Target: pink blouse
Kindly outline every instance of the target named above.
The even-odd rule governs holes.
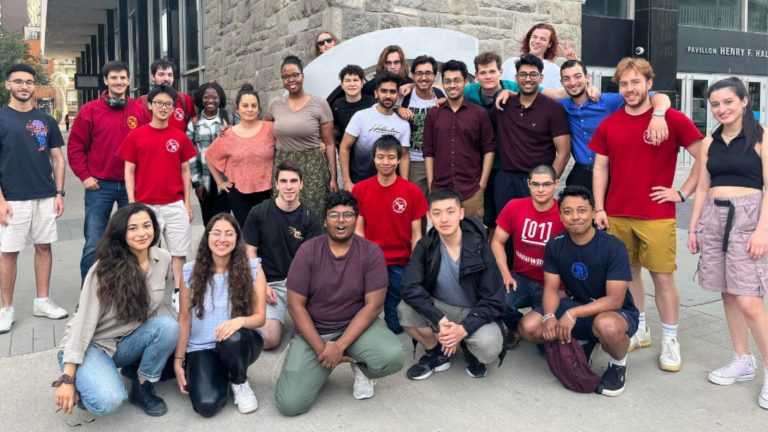
[[[255,136],[247,138],[239,136],[233,130],[229,130],[225,136],[216,138],[206,152],[206,158],[217,169],[223,173],[239,192],[246,194],[268,190],[272,188],[272,180],[275,149],[275,141],[272,122],[263,121],[261,130]]]

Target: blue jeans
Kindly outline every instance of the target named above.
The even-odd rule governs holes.
[[[115,354],[111,357],[100,348],[92,344],[87,348],[83,362],[77,369],[75,385],[85,409],[97,416],[107,415],[117,410],[123,401],[127,399],[127,393],[121,377],[117,369],[141,361],[137,373],[151,382],[158,382],[167,361],[174,351],[178,336],[178,324],[174,319],[168,316],[150,318],[130,334],[118,342]],[[63,371],[63,351],[58,351],[58,365]]]
[[[384,304],[384,311],[385,321],[389,329],[396,334],[402,333],[403,329],[399,322],[397,312],[397,308],[401,300],[401,296],[400,292],[401,281],[404,271],[404,266],[392,265],[388,267],[388,288]]]
[[[95,251],[99,241],[107,225],[115,203],[120,207],[125,206],[128,202],[127,191],[126,193],[124,182],[120,181],[99,180],[99,189],[95,190],[85,189],[84,206],[85,210],[84,223],[84,232],[85,242],[80,263],[81,285],[95,260]]]
[[[512,274],[513,277],[517,284],[517,289],[506,294],[505,301],[505,312],[503,318],[504,323],[511,331],[516,331],[523,314],[518,310],[527,307],[541,307],[542,302],[543,288],[539,283],[518,274]]]

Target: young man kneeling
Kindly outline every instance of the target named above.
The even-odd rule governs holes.
[[[398,307],[400,323],[408,334],[425,348],[426,354],[407,371],[408,378],[416,380],[426,379],[434,373],[450,369],[450,359],[460,345],[466,361],[466,371],[471,377],[482,378],[487,374],[486,365],[494,361],[502,351],[503,339],[500,322],[504,309],[504,291],[499,271],[487,240],[486,230],[479,219],[465,218],[461,196],[453,190],[444,189],[433,192],[428,198],[429,210],[428,214],[434,226],[416,245],[402,280],[401,293],[402,301]]]
[[[524,340],[536,343],[555,340],[569,343],[572,337],[578,340],[598,341],[610,357],[609,366],[595,392],[608,396],[619,396],[625,389],[626,359],[630,337],[637,329],[639,315],[628,288],[631,275],[627,251],[622,242],[610,234],[595,228],[593,224],[595,214],[593,194],[581,186],[568,186],[559,196],[560,217],[567,232],[550,239],[546,246],[544,261],[544,284],[542,305],[525,315],[519,325]],[[567,298],[560,299],[559,291],[561,283],[565,286]]]

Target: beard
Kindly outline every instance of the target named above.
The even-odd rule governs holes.
[[[34,93],[32,91],[28,92],[26,97],[21,95],[19,91],[15,91],[11,90],[11,95],[12,97],[20,102],[27,102],[32,99]]]

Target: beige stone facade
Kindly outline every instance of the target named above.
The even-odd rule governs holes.
[[[256,89],[265,93],[264,101],[280,92],[279,67],[283,57],[291,54],[296,55],[306,62],[309,58],[311,41],[319,30],[331,30],[344,41],[364,33],[391,28],[415,26],[444,28],[463,32],[478,38],[480,50],[496,50],[504,59],[519,54],[521,41],[529,27],[538,22],[550,22],[557,28],[559,39],[569,41],[578,50],[581,44],[581,0],[299,0],[222,0],[205,3],[205,32],[206,76],[221,83],[229,95],[233,94],[243,82],[251,82]],[[388,43],[382,40],[382,48]]]

